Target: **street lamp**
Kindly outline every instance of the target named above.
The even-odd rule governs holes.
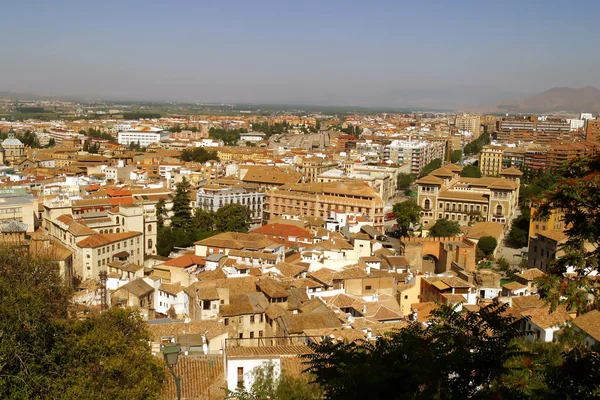
[[[174,378],[175,383],[177,392],[177,399],[181,400],[180,376],[176,375],[173,368],[177,364],[180,351],[180,349],[178,345],[174,343],[167,343],[161,349],[162,354],[163,352],[164,359],[168,367]]]

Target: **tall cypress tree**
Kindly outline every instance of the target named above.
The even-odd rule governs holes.
[[[189,181],[184,177],[183,177],[181,182],[177,186],[173,202],[173,216],[171,222],[171,226],[174,228],[187,228],[191,226],[192,222],[192,216],[189,197],[191,185]]]

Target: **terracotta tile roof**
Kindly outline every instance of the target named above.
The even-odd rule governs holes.
[[[307,269],[301,266],[296,264],[292,264],[284,262],[282,262],[275,265],[275,268],[280,271],[283,276],[286,277],[296,277],[304,272],[306,272]]]
[[[565,308],[561,306],[557,307],[552,313],[548,305],[544,307],[519,310],[519,313],[524,316],[530,316],[531,321],[543,329],[546,329],[558,326],[572,319],[572,318]]]
[[[143,279],[139,278],[128,283],[113,291],[113,298],[115,294],[121,291],[126,291],[132,294],[138,298],[149,294],[153,292],[155,289],[143,280]]]
[[[268,346],[251,347],[245,346],[228,348],[226,351],[226,357],[243,358],[270,357],[276,356],[274,357],[285,355],[301,355],[314,353],[308,345],[298,345],[290,345]]]
[[[191,254],[186,254],[181,256],[171,259],[164,263],[163,265],[182,268],[186,268],[190,267],[194,265],[203,265],[206,263],[202,257]]]
[[[295,236],[293,237],[311,238],[314,236],[307,230],[292,224],[270,223],[271,224],[264,225],[251,231],[254,233],[259,233],[267,235],[286,237]]]
[[[93,248],[101,246],[136,237],[143,235],[141,232],[130,231],[128,232],[115,233],[103,234],[97,234],[89,237],[78,242],[77,245],[82,248]]]
[[[341,327],[341,322],[333,311],[329,310],[327,311],[312,313],[304,313],[294,314],[289,317],[290,323],[289,334],[297,333],[302,333],[306,329],[331,328]]]
[[[490,236],[499,239],[503,233],[504,229],[504,224],[494,222],[486,221],[480,221],[482,222],[477,222],[470,227],[468,227],[465,236],[468,238],[481,239],[479,238],[486,236]]]
[[[423,302],[421,303],[415,303],[411,304],[411,310],[417,310],[417,320],[420,322],[426,322],[430,316],[432,311],[438,307],[437,303],[431,302]]]
[[[160,290],[164,292],[166,292],[173,295],[176,295],[184,290],[180,283],[176,283],[172,284],[162,283],[158,290]]]
[[[525,289],[527,288],[527,286],[522,284],[515,281],[511,282],[501,285],[508,290],[513,291],[515,291]]]
[[[244,248],[250,248],[261,249],[275,243],[273,241],[260,234],[254,233],[225,232],[199,241],[194,243],[196,245],[202,245],[210,247],[214,247],[234,249],[240,250]]]
[[[265,277],[259,279],[257,283],[257,287],[270,298],[281,298],[288,297],[288,293],[286,291],[286,287],[282,283],[278,282],[271,278]]]
[[[545,237],[555,241],[559,243],[568,239],[568,235],[563,230],[555,229],[554,230],[550,230],[541,232],[538,232],[537,235]]]
[[[529,296],[521,296],[515,297],[511,299],[511,304],[512,308],[517,310],[519,309],[532,308],[536,308],[543,307],[545,303],[541,300],[539,295],[533,295]]]
[[[488,199],[483,195],[479,193],[472,192],[466,191],[452,191],[444,190],[439,193],[438,199],[443,200],[449,199],[450,200],[465,200],[475,202],[488,203]]]
[[[600,311],[597,310],[593,310],[576,318],[572,322],[573,324],[590,336],[595,340],[600,342]]]
[[[181,396],[185,399],[205,399],[209,388],[211,389],[211,400],[213,400],[212,394],[220,388],[225,386],[223,360],[222,355],[196,357],[180,355],[178,362],[174,368],[175,373],[181,377]],[[176,398],[176,391],[175,384],[173,379],[166,379],[164,390],[161,396],[162,399],[169,400]],[[170,377],[170,373],[165,366],[165,374]],[[224,398],[223,393],[218,398]]]
[[[230,301],[228,305],[222,305],[220,310],[221,316],[228,317],[249,314],[254,314],[263,313],[268,306],[268,302],[263,293],[253,293],[249,294],[245,294],[233,296],[230,296]]]
[[[532,281],[536,279],[544,277],[546,274],[540,270],[536,268],[532,268],[516,274],[516,276],[526,280],[528,281]]]
[[[365,269],[361,267],[357,266],[349,266],[340,271],[334,273],[333,278],[334,281],[337,280],[354,279],[359,278],[363,278],[368,276]]]
[[[333,286],[333,277],[335,273],[335,271],[330,269],[324,268],[322,268],[318,270],[313,272],[309,272],[308,275],[309,276],[322,283],[328,286]]]
[[[278,258],[276,254],[258,251],[247,251],[241,250],[233,249],[229,251],[229,256],[234,257],[256,259],[274,261]]]

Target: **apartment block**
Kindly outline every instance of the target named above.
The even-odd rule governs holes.
[[[479,168],[484,176],[498,176],[503,168],[503,154],[506,149],[504,146],[486,145],[482,149],[480,156]]]
[[[238,183],[229,185],[221,184],[210,184],[200,187],[197,192],[197,206],[203,210],[215,212],[221,208],[229,204],[239,204],[247,207],[251,210],[252,223],[252,227],[257,227],[261,225],[263,215],[265,192],[259,188],[258,184],[245,184],[239,181]]]
[[[337,210],[361,213],[372,221],[378,231],[383,232],[383,208],[385,204],[375,190],[362,182],[354,181],[305,184],[292,184],[267,191],[265,201],[265,212],[264,217],[265,221],[280,217],[285,214],[292,214],[324,218],[328,218],[330,210]]]
[[[481,117],[478,115],[471,115],[463,114],[455,116],[455,127],[460,130],[472,132],[475,140],[480,136],[481,130]]]
[[[523,173],[513,169],[500,172],[500,178],[465,178],[459,176],[461,168],[449,163],[448,165],[434,171],[429,175],[418,180],[418,204],[422,207],[421,220],[425,229],[439,219],[447,219],[456,221],[465,226],[474,221],[488,221],[502,223],[508,229],[517,209],[520,179]]]

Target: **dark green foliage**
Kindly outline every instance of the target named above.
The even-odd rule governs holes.
[[[248,131],[244,128],[227,130],[220,128],[213,128],[215,127],[209,129],[209,136],[214,139],[221,140],[227,145],[235,145],[240,138],[240,133],[244,133]]]
[[[480,153],[484,145],[489,144],[490,142],[490,134],[484,131],[479,137],[468,144],[464,148],[464,155],[471,155]]]
[[[466,166],[461,170],[460,175],[462,177],[481,178],[482,174],[480,170],[477,166],[476,166],[472,164]]]
[[[45,111],[46,110],[42,107],[19,107],[18,110],[19,112],[26,113],[44,113]]]
[[[192,161],[196,162],[203,163],[210,160],[218,160],[217,153],[213,151],[210,152],[201,147],[195,147],[197,148],[183,150],[180,156],[180,160],[188,162]]]
[[[162,228],[164,225],[164,220],[167,215],[165,200],[161,198],[157,202],[155,206],[155,211],[157,219],[157,222],[158,228]]]
[[[453,221],[443,218],[445,219],[438,219],[429,229],[429,236],[434,237],[451,237],[456,236],[461,233],[460,226],[457,221]]]
[[[288,133],[287,132],[289,128],[289,124],[285,121],[281,123],[276,123],[270,124],[267,122],[256,122],[252,124],[252,131],[265,133],[265,138],[268,138],[274,134]]]
[[[491,255],[493,253],[497,246],[497,240],[493,237],[489,236],[485,236],[480,238],[477,244],[477,247],[487,256]]]
[[[172,227],[186,229],[191,226],[192,218],[190,202],[190,191],[191,187],[190,183],[184,175],[181,181],[177,185],[173,201],[171,224]]]
[[[398,174],[397,183],[397,187],[400,189],[406,189],[410,187],[415,181],[418,177],[414,174],[406,173],[400,173]]]
[[[513,247],[517,248],[521,248],[527,246],[528,242],[529,229],[530,221],[529,217],[525,215],[521,215],[514,219],[513,218],[511,229],[507,238],[508,243]]]
[[[68,306],[71,292],[64,284],[59,274],[57,263],[43,258],[33,257],[23,248],[1,247],[0,252],[0,354],[0,399],[84,399],[101,398],[124,399],[154,399],[159,397],[164,379],[164,369],[160,360],[152,356],[148,344],[148,336],[143,323],[134,311],[111,310],[84,320],[68,318]]]
[[[24,135],[19,136],[19,140],[26,146],[27,146],[31,148],[40,148],[41,146],[39,142],[39,140],[35,134],[28,130],[23,134]]]
[[[140,145],[139,140],[136,144],[136,142],[130,142],[128,146],[127,145],[128,150],[133,151],[141,152],[145,152],[146,148]]]
[[[497,262],[498,269],[501,271],[507,272],[510,268],[510,265],[508,261],[503,257],[501,257]]]
[[[110,141],[114,141],[115,137],[109,133],[94,129],[95,128],[89,128],[87,132],[84,130],[80,130],[79,133],[87,136],[91,138],[97,138]]]
[[[442,160],[438,158],[433,160],[428,164],[424,167],[420,174],[421,177],[425,176],[429,174],[442,166]]]
[[[251,211],[247,206],[239,204],[231,203],[219,208],[215,214],[215,229],[219,232],[248,232],[251,222]]]
[[[405,202],[398,203],[393,206],[393,212],[396,217],[398,226],[402,231],[403,236],[407,234],[412,224],[413,225],[419,223],[421,214],[421,208],[416,202],[412,201],[403,201]]]
[[[595,289],[595,282],[591,282],[588,276],[590,270],[599,270],[600,240],[600,156],[590,159],[577,159],[567,165],[561,172],[561,177],[553,184],[551,188],[539,195],[535,202],[538,207],[539,217],[543,218],[548,216],[555,208],[564,211],[564,224],[568,226],[567,233],[569,238],[562,248],[566,254],[551,265],[551,271],[556,277],[549,275],[543,281],[543,296],[550,300],[552,307],[556,307],[560,303],[565,303],[569,309],[584,310],[587,306],[585,298],[587,293],[598,293]],[[574,267],[577,274],[567,281],[563,281],[562,276],[568,267]],[[585,243],[592,244],[591,248],[584,247]]]
[[[313,347],[316,353],[307,356],[308,367],[307,371],[315,375],[315,381],[325,389],[328,399],[336,400],[373,399],[464,399],[477,397],[484,393],[489,394],[494,379],[507,371],[506,361],[520,354],[520,350],[514,343],[514,339],[521,335],[519,323],[515,319],[505,314],[507,305],[494,303],[485,307],[478,313],[471,312],[459,313],[444,305],[433,311],[431,324],[425,328],[419,323],[414,323],[374,342],[333,343],[327,340]]]
[[[99,315],[80,321],[71,321],[67,324],[62,343],[54,350],[58,358],[70,360],[69,367],[62,370],[61,375],[53,385],[61,389],[58,398],[65,399],[100,398],[121,399],[156,399],[160,397],[162,386],[166,376],[162,361],[151,353],[149,345],[149,336],[145,328],[145,323],[135,311],[113,308]]]
[[[215,214],[211,211],[205,211],[199,208],[198,207],[195,211],[193,218],[193,228],[202,232],[209,232],[213,231],[215,223]]]
[[[455,163],[459,161],[462,157],[462,150],[458,149],[460,150],[455,150],[451,152],[450,157],[450,161],[453,163]]]

